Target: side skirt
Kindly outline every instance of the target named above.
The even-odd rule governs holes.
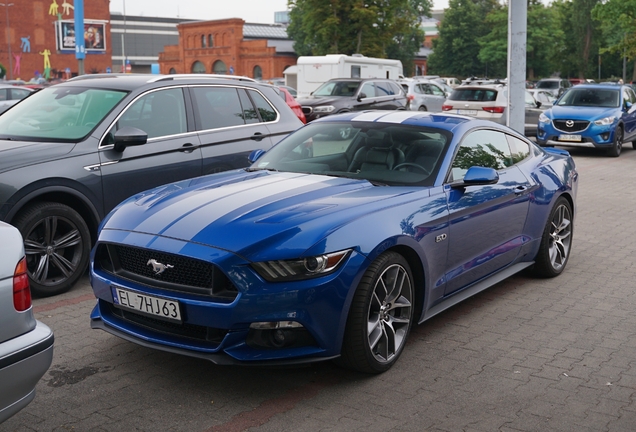
[[[530,262],[524,262],[513,265],[469,287],[462,290],[435,306],[425,312],[419,323],[421,323],[468,298],[473,296],[482,291],[483,291],[534,264],[534,260]]]

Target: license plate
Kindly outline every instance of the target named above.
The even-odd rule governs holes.
[[[569,134],[567,135],[560,135],[559,138],[560,141],[566,141],[577,142],[581,142],[582,140],[582,136],[580,135],[573,135]]]
[[[477,114],[477,110],[472,110],[458,109],[457,112],[457,114],[467,115],[472,116],[476,116]]]
[[[144,294],[134,291],[128,290],[118,287],[111,287],[114,305],[124,308],[134,310],[139,312],[174,321],[181,322],[180,308],[178,302],[159,297]]]

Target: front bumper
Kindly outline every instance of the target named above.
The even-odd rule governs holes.
[[[549,123],[539,123],[537,133],[537,142],[541,145],[555,145],[573,147],[596,148],[610,148],[614,142],[614,133],[617,126],[617,122],[611,125],[595,125],[592,121],[587,128],[582,131],[572,132],[566,132],[556,129],[551,122]],[[564,140],[560,139],[563,135],[579,135],[582,139],[578,141]]]

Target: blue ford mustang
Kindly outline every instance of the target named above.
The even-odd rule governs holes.
[[[632,141],[632,146],[636,149],[636,93],[628,86],[589,84],[583,84],[574,87],[566,91],[563,96],[554,103],[553,107],[540,115],[538,124],[537,141],[541,145],[554,145],[574,147],[585,147],[605,149],[610,156],[619,157],[624,142]]]
[[[410,327],[528,267],[542,277],[558,276],[565,268],[571,249],[578,175],[573,160],[565,150],[542,149],[503,125],[456,115],[397,111],[374,111],[330,116],[300,128],[266,153],[255,151],[251,168],[211,175],[160,187],[134,196],[122,203],[102,223],[91,261],[91,282],[98,301],[91,315],[92,326],[141,345],[211,360],[219,364],[285,364],[334,359],[347,368],[377,374],[391,367],[402,352]]]

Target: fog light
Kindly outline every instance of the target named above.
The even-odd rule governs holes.
[[[607,141],[609,139],[610,133],[608,132],[601,134],[601,138],[605,141]]]
[[[278,322],[256,322],[251,324],[246,340],[246,344],[252,348],[263,349],[271,349],[294,348],[305,346],[317,345],[314,339],[311,335],[300,323],[293,321],[280,321]]]

